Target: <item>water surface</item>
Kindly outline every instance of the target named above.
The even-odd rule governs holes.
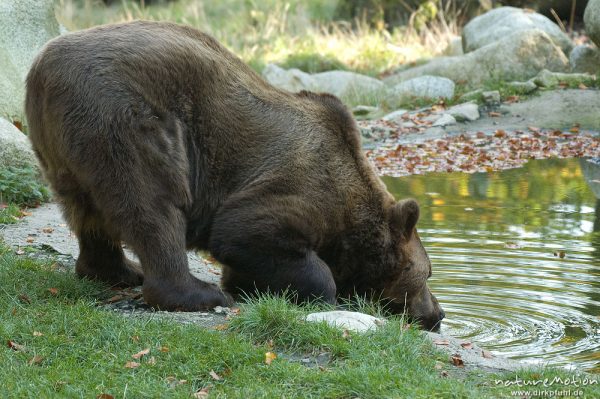
[[[579,159],[549,159],[529,162],[522,168],[490,173],[466,174],[462,173],[436,174],[383,179],[390,190],[397,198],[414,197],[421,203],[421,218],[417,227],[433,264],[433,275],[429,283],[448,315],[442,326],[442,332],[479,343],[494,353],[528,362],[574,367],[600,373],[600,205],[582,175]]]

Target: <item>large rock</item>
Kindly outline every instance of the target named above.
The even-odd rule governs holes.
[[[585,30],[590,39],[600,48],[600,0],[589,0],[589,1],[585,10],[584,17]]]
[[[330,93],[351,104],[371,103],[375,103],[382,98],[385,92],[385,85],[381,81],[371,77],[347,71],[331,71],[314,74],[309,74],[297,69],[285,70],[273,64],[269,64],[263,71],[263,77],[270,83],[279,88],[293,92],[305,90]]]
[[[349,103],[374,103],[379,101],[383,96],[385,89],[385,85],[379,80],[368,76],[346,71],[329,71],[311,75],[317,87],[312,90],[330,93]]]
[[[600,74],[600,51],[598,48],[584,45],[577,45],[572,51],[569,57],[570,66],[573,72],[596,74]]]
[[[59,35],[59,26],[55,18],[53,0],[20,0],[18,1],[0,1],[0,116],[22,119],[24,114],[23,108],[24,94],[24,80],[34,57],[45,43],[52,38]]]
[[[454,96],[455,84],[452,80],[442,77],[426,75],[404,81],[390,88],[386,101],[389,106],[393,108],[406,100],[417,98],[418,99],[436,99],[440,98],[449,99]]]
[[[20,167],[35,167],[37,164],[34,154],[29,141],[25,135],[10,122],[4,118],[0,118],[0,167]]]
[[[316,83],[310,74],[304,72],[298,69],[294,69],[286,70],[274,64],[268,64],[262,72],[263,77],[271,84],[279,88],[292,92],[298,92],[302,90],[313,90],[313,87],[316,87]]]
[[[512,81],[525,81],[535,76],[543,69],[559,72],[568,70],[568,60],[560,48],[556,46],[545,32],[538,30],[531,30],[522,32],[516,32],[502,39],[462,56],[436,58],[426,64],[400,72],[385,79],[386,84],[392,85],[421,75],[434,75],[446,77],[456,82],[463,82],[470,87],[475,87],[487,81],[493,80]]]
[[[537,29],[543,31],[551,38],[554,43],[562,49],[565,54],[569,54],[573,46],[569,37],[552,21],[543,15],[534,12],[512,7],[501,7],[490,11],[470,21],[464,28],[462,37],[463,41],[463,48],[465,52],[470,52],[502,39],[516,32],[522,32]]]

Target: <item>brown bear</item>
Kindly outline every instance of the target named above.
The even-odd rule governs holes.
[[[231,294],[292,290],[300,301],[317,297],[334,304],[337,296],[364,295],[383,299],[393,312],[407,312],[429,329],[438,326],[444,314],[425,282],[431,274],[431,264],[415,229],[420,210],[415,200],[394,201],[361,152],[358,128],[345,106],[334,96],[309,92],[291,93],[274,88],[210,36],[188,27],[169,23],[140,21],[104,26],[64,35],[49,42],[34,62],[27,78],[26,107],[30,138],[45,175],[63,205],[65,217],[78,238],[81,252],[75,267],[79,276],[102,280],[111,284],[140,285],[147,304],[165,310],[199,310],[232,303]],[[222,289],[192,277],[188,269],[186,249],[206,249],[224,265]],[[141,267],[124,257],[121,242],[126,242],[140,258]]]

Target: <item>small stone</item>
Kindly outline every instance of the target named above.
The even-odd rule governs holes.
[[[520,82],[514,81],[507,84],[510,88],[514,90],[520,94],[529,94],[535,91],[539,87],[532,81],[534,80],[530,80],[525,82]]]
[[[432,126],[437,127],[441,127],[456,124],[456,120],[452,115],[448,114],[444,114],[434,122]]]
[[[482,96],[485,103],[488,104],[495,104],[500,103],[500,99],[501,99],[499,91],[495,90],[493,91],[486,91],[482,92]]]
[[[306,317],[306,321],[311,322],[320,322],[324,321],[331,326],[343,329],[352,330],[356,332],[365,332],[371,330],[375,330],[377,327],[383,320],[377,318],[373,316],[358,312],[340,311],[329,311],[327,312],[323,312],[311,313]]]
[[[460,101],[466,102],[467,101],[478,101],[482,99],[482,97],[483,89],[478,89],[466,93],[464,94],[460,97]]]
[[[457,121],[461,122],[466,121],[474,121],[480,118],[478,106],[476,103],[468,102],[470,103],[465,103],[454,106],[448,109],[446,112],[454,117]]]

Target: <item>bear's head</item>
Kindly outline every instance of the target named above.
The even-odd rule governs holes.
[[[356,294],[380,301],[387,310],[395,314],[406,314],[427,330],[438,330],[445,315],[439,303],[428,287],[427,280],[431,275],[431,262],[422,244],[415,227],[419,217],[419,206],[415,200],[408,199],[390,204],[384,215],[385,220],[378,221],[375,228],[363,225],[364,229],[354,233],[345,246],[342,263],[346,265],[345,270],[352,270],[348,274],[335,276],[339,296],[350,297]]]
[[[418,321],[423,328],[430,330],[438,330],[445,314],[436,298],[431,292],[427,284],[427,279],[432,275],[431,262],[422,244],[416,229],[416,224],[419,217],[419,206],[415,200],[407,199],[395,203],[388,212],[388,224],[391,235],[392,248],[396,253],[394,263],[391,267],[390,279],[383,284],[382,296],[389,310],[393,313],[406,313],[412,318]]]

